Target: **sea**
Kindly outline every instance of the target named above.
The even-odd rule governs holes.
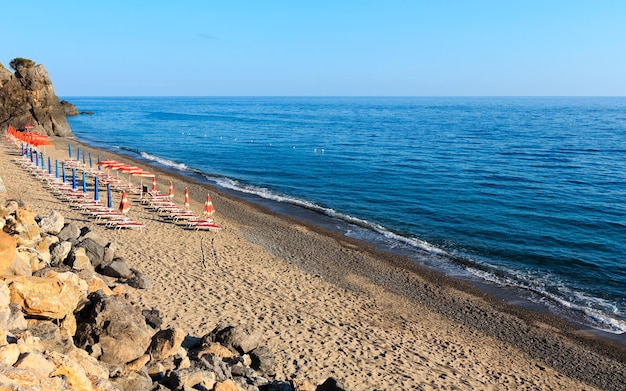
[[[382,249],[408,256],[416,263],[471,282],[514,303],[553,312],[587,328],[623,337],[626,331],[626,98],[618,97],[62,97],[89,114],[68,117],[71,129],[79,140],[196,178],[281,213],[293,215],[372,243]]]

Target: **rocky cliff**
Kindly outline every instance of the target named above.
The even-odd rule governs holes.
[[[52,83],[45,68],[41,64],[37,65],[32,61],[27,59],[18,58],[11,61],[11,66],[15,71],[14,75],[0,63],[0,128],[5,128],[9,125],[19,129],[29,125],[33,126],[32,131],[53,135],[67,137],[73,135],[66,118],[68,111],[68,102],[61,102],[54,92]]]

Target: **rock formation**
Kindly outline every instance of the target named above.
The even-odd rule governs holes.
[[[18,129],[23,128],[28,125],[33,126],[32,131],[64,137],[73,136],[66,118],[67,113],[78,113],[69,102],[62,103],[55,94],[49,76],[42,64],[36,65],[32,60],[17,58],[11,62],[11,66],[15,71],[14,75],[0,63],[0,128],[6,128],[9,124]]]

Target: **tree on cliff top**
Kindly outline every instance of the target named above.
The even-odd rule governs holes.
[[[21,68],[29,68],[35,66],[35,62],[29,59],[23,58],[18,58],[20,57],[13,59],[9,64],[12,69],[16,71]]]

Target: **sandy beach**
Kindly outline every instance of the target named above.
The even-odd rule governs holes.
[[[174,184],[175,202],[182,205],[185,186],[189,188],[192,209],[200,215],[208,190],[217,211],[213,219],[224,228],[218,232],[199,232],[188,230],[143,207],[132,195],[129,216],[145,225],[143,232],[132,230],[111,230],[63,202],[12,161],[19,151],[3,137],[0,150],[0,175],[10,197],[20,199],[41,215],[52,209],[60,211],[68,221],[77,221],[115,242],[127,263],[147,276],[153,284],[148,290],[129,290],[129,296],[136,305],[160,310],[165,326],[182,328],[191,336],[202,337],[218,324],[247,324],[259,329],[276,357],[278,379],[304,378],[317,385],[330,376],[339,380],[347,390],[621,390],[626,389],[626,345],[593,336],[552,315],[525,310],[505,303],[463,282],[421,268],[399,256],[381,252],[364,243],[294,219],[279,216],[208,186],[140,162],[81,144],[81,149],[101,158],[133,163],[156,174],[159,189],[165,191],[170,179]],[[76,140],[57,138],[55,147],[47,147],[46,156],[62,161],[68,158],[67,144],[79,145]],[[119,203],[119,193],[114,193],[114,203]]]

